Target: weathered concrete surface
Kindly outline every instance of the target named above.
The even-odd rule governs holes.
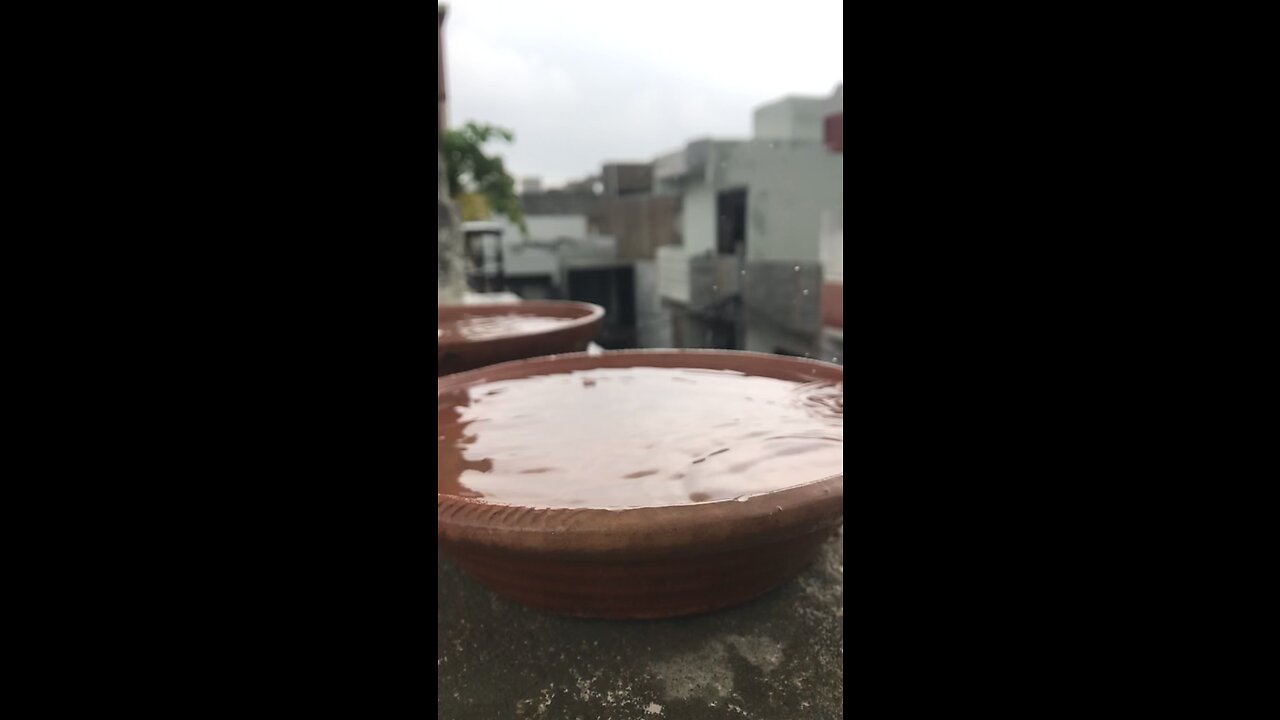
[[[794,580],[744,606],[696,617],[662,621],[586,621],[547,616],[500,599],[460,572],[444,555],[438,555],[438,719],[447,720],[542,718],[561,720],[677,720],[692,719],[821,720],[843,716],[843,528],[823,547],[817,562]]]
[[[466,286],[461,220],[456,207],[449,196],[445,160],[438,148],[438,304],[455,304],[460,303]]]

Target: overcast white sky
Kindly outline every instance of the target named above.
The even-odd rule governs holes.
[[[549,186],[594,174],[605,160],[646,161],[698,137],[748,137],[753,107],[787,95],[828,95],[843,78],[843,3],[839,0],[642,0],[451,0],[443,29],[450,126],[474,120],[505,126],[517,134],[514,145],[493,146],[516,177],[539,176]]]

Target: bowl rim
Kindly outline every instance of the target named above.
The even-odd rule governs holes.
[[[490,311],[497,313],[504,311],[536,311],[540,308],[571,308],[584,310],[585,314],[572,318],[568,322],[537,330],[517,332],[478,339],[463,339],[444,341],[437,339],[438,353],[459,348],[472,348],[493,344],[572,332],[601,321],[605,314],[605,308],[596,304],[578,301],[558,300],[527,300],[529,301],[447,305],[439,305],[437,309],[438,317],[443,310],[471,310]]]
[[[835,475],[740,498],[690,504],[612,509],[537,507],[438,493],[438,541],[497,550],[546,553],[656,555],[693,549],[720,551],[783,540],[843,523],[843,472]],[[561,354],[501,363],[438,378],[438,394],[485,382],[543,373],[565,366],[576,368],[584,359],[635,357],[652,361],[661,357],[674,364],[689,358],[723,369],[762,361],[816,379],[837,379],[843,384],[843,367],[817,360],[744,351],[689,349],[645,349]]]

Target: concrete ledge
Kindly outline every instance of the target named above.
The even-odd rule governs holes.
[[[588,621],[543,615],[498,598],[462,574],[450,560],[438,553],[437,677],[439,719],[502,718],[683,720],[688,719],[825,720],[843,717],[843,527],[823,547],[817,562],[795,579],[744,606],[702,616],[664,621]]]

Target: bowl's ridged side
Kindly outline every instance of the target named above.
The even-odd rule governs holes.
[[[444,548],[464,572],[498,594],[516,602],[548,612],[581,617],[616,618],[661,618],[697,614],[740,604],[774,588],[813,562],[819,547],[835,528],[830,527],[778,542],[726,552],[700,554],[693,550],[663,558],[640,560],[622,560],[606,557],[556,557],[506,552],[475,546],[444,544]]]
[[[615,509],[538,508],[514,506],[438,493],[438,543],[463,571],[501,596],[537,609],[572,616],[610,618],[663,618],[706,612],[743,603],[781,584],[813,561],[822,542],[843,522],[843,475],[835,475],[771,492],[710,503]],[[439,393],[458,391],[479,383],[599,367],[703,367],[792,380],[843,382],[843,367],[815,361],[736,351],[649,351],[611,351],[599,356],[563,355],[502,364],[439,379]]]
[[[594,322],[585,326],[564,328],[529,337],[501,338],[480,343],[456,345],[438,350],[437,375],[444,376],[515,360],[584,351],[598,332],[599,322]]]
[[[572,323],[567,326],[508,336],[460,342],[438,343],[437,368],[440,377],[506,362],[529,358],[583,351],[597,335],[604,316],[604,309],[593,304],[569,301],[523,301],[519,303],[482,306],[455,306],[438,309],[438,318],[455,318],[460,315],[495,314],[517,311],[543,313],[553,317],[572,319]]]

